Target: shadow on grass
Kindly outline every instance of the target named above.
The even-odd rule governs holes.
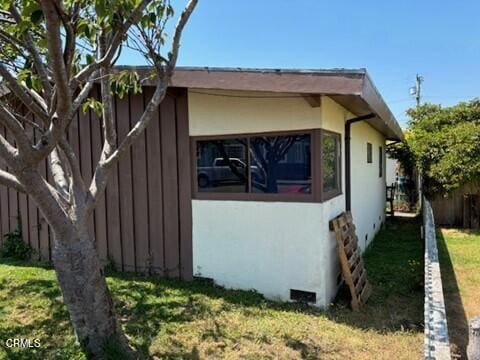
[[[10,299],[22,299],[15,302],[14,311],[16,318],[22,321],[8,321],[0,325],[0,339],[4,342],[8,339],[27,339],[31,341],[39,338],[41,346],[21,349],[2,346],[8,359],[16,360],[39,359],[62,359],[71,358],[72,353],[77,351],[74,345],[73,337],[66,309],[61,300],[61,292],[54,280],[35,279],[25,281],[18,285],[4,284],[4,280],[0,285],[2,289],[9,287],[4,295]],[[66,346],[64,339],[65,334],[71,335],[70,347]],[[6,309],[0,307],[0,313],[4,313]],[[43,299],[42,303],[37,303],[39,298]],[[46,316],[38,314],[47,312]]]
[[[317,315],[322,313],[321,311],[303,304],[281,303],[267,300],[261,295],[253,291],[227,290],[208,281],[197,279],[191,282],[184,282],[180,280],[143,277],[134,274],[115,273],[109,275],[114,281],[109,283],[114,296],[118,314],[128,334],[135,334],[137,340],[135,346],[140,349],[142,353],[146,355],[155,337],[169,324],[180,324],[208,318],[214,320],[216,316],[240,307],[244,315],[256,316],[261,309],[300,312],[306,314]],[[167,358],[178,358],[195,359],[197,351],[194,347],[192,350],[179,349],[178,353],[161,354]],[[210,337],[216,341],[225,340],[226,336],[220,326],[214,322],[216,326],[201,336]],[[221,300],[219,307],[211,304],[216,300]]]
[[[439,253],[440,265],[446,310],[447,319],[447,323],[449,334],[452,354],[460,357],[466,360],[466,350],[468,343],[469,326],[462,300],[458,284],[453,265],[445,240],[441,231],[437,231],[437,245]]]
[[[357,312],[348,311],[349,307],[350,294],[346,286],[342,288],[337,296],[336,303],[330,311],[333,320],[364,329],[372,329],[384,332],[395,332],[402,331],[423,332],[423,312],[424,290],[423,286],[424,278],[423,274],[424,264],[423,258],[424,248],[420,235],[421,221],[419,217],[411,218],[404,218],[397,217],[387,220],[385,226],[378,234],[364,254],[364,259],[368,277],[373,289],[372,294],[366,306]]]
[[[366,307],[358,312],[352,312],[348,305],[349,294],[341,290],[335,304],[324,312],[303,304],[279,303],[266,300],[259,294],[252,291],[229,290],[216,286],[205,280],[196,280],[192,282],[146,276],[130,273],[109,273],[108,277],[118,317],[135,345],[146,359],[153,341],[163,331],[174,331],[168,325],[186,323],[205,318],[214,319],[218,314],[241,308],[243,315],[257,317],[262,310],[273,310],[299,312],[315,316],[324,316],[333,321],[362,329],[369,329],[382,332],[423,331],[423,244],[419,237],[420,219],[395,218],[389,221],[366,252],[364,257],[369,279],[373,286],[373,293]],[[21,296],[30,297],[41,296],[49,299],[49,317],[34,320],[28,324],[1,328],[0,338],[18,337],[22,334],[37,332],[51,334],[52,338],[57,334],[71,334],[67,311],[61,300],[61,295],[55,280],[32,279],[17,286],[5,284],[9,297]],[[294,338],[286,338],[284,344],[306,356],[321,355],[321,349],[313,342],[306,343]],[[162,355],[168,358],[199,358],[196,348],[189,349],[173,346],[174,351]],[[217,341],[227,337],[219,325],[203,336],[210,336]],[[37,265],[0,260],[0,263],[24,267]],[[47,349],[40,349],[38,358],[49,358]],[[30,357],[11,353],[13,359],[26,359]],[[73,351],[73,346],[63,352]],[[222,300],[214,306],[215,300]]]

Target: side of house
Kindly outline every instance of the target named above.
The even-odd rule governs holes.
[[[319,200],[305,201],[299,193],[297,200],[292,192],[288,201],[279,194],[274,194],[269,198],[255,198],[254,194],[248,197],[237,199],[237,194],[217,193],[218,187],[210,189],[211,193],[201,188],[194,189],[192,204],[193,234],[193,275],[215,279],[217,283],[231,288],[254,289],[271,298],[287,301],[291,299],[291,290],[317,294],[315,301],[318,306],[326,306],[338,291],[339,271],[334,235],[329,231],[329,220],[345,210],[345,120],[354,116],[328,96],[322,96],[319,107],[311,107],[301,96],[287,93],[280,94],[276,93],[190,89],[188,94],[190,134],[194,146],[204,139],[211,141],[237,141],[248,135],[265,137],[274,136],[278,139],[293,132],[309,134],[315,130],[331,134],[338,139],[338,168],[335,168],[338,187],[336,192]],[[385,201],[384,158],[385,136],[367,124],[355,124],[352,129],[352,210],[359,234],[360,244],[363,248],[371,241],[383,222]],[[327,170],[325,160],[316,175],[314,171],[310,174],[310,182],[320,182],[319,176],[325,178]],[[366,161],[369,143],[376,150],[371,161]],[[319,150],[326,155],[327,149],[326,141],[320,143]],[[197,161],[201,161],[201,144],[195,150]],[[317,159],[313,150],[304,160]],[[364,233],[368,242],[363,242]],[[309,149],[318,149],[312,145]]]
[[[270,298],[285,301],[303,299],[322,307],[328,305],[336,294],[340,281],[336,243],[328,222],[343,211],[352,211],[361,249],[366,248],[384,222],[385,196],[385,140],[402,140],[401,129],[364,69],[304,70],[199,68],[178,68],[173,76],[171,87],[155,118],[133,147],[123,155],[91,220],[91,227],[101,259],[115,265],[118,270],[155,273],[159,275],[191,279],[194,275],[213,279],[216,283],[232,288],[253,289]],[[36,256],[48,260],[54,241],[47,225],[31,198],[0,186],[0,226],[2,235],[15,229],[20,214],[23,237],[36,251]],[[69,131],[68,137],[80,160],[82,174],[89,180],[102,147],[100,121],[93,112],[79,112]],[[120,138],[136,123],[153,91],[148,79],[149,69],[136,68],[146,79],[142,94],[130,95],[115,102],[116,125]],[[51,177],[45,162],[41,169],[48,181]],[[26,131],[36,137],[35,131],[27,126]]]
[[[362,122],[352,125],[351,138],[351,171],[352,176],[351,180],[352,188],[352,213],[360,246],[364,251],[381,227],[385,220],[386,195],[385,156],[385,136],[370,126],[368,123]]]

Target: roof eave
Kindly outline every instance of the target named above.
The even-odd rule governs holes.
[[[379,93],[365,69],[339,69],[317,70],[283,69],[219,68],[197,67],[177,67],[171,79],[170,87],[227,90],[254,91],[324,95],[332,98],[356,116],[361,116],[372,112],[377,116],[367,121],[371,125],[386,136],[387,140],[404,140],[403,133],[397,121]],[[151,78],[152,68],[147,66],[116,66],[115,71],[126,70],[137,71],[146,86],[155,85],[155,81]],[[0,96],[4,96],[9,91],[0,85]]]
[[[390,140],[403,140],[403,133],[394,116],[391,112],[371,80],[365,69],[353,70],[340,69],[328,70],[297,70],[289,69],[285,70],[263,69],[211,68],[183,68],[179,67],[172,78],[171,85],[177,87],[220,90],[257,91],[284,93],[315,94],[329,96],[357,116],[363,115],[374,112],[377,116],[367,122],[386,136]],[[323,81],[318,81],[320,76]]]
[[[404,141],[404,135],[402,130],[395,117],[385,102],[377,89],[373,83],[368,73],[365,73],[364,86],[362,93],[362,97],[366,103],[370,106],[371,110],[383,121],[389,130],[389,134],[386,134],[388,140]]]

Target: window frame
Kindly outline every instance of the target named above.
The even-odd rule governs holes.
[[[384,147],[380,145],[378,148],[379,160],[379,178],[383,178],[384,170],[384,160],[385,156],[383,148]]]
[[[342,194],[341,151],[341,134],[321,129],[305,129],[301,130],[294,130],[263,132],[247,133],[224,134],[203,136],[191,136],[190,141],[192,189],[191,187],[192,199],[205,200],[258,201],[306,202],[322,202]],[[310,135],[310,148],[311,154],[310,158],[311,164],[311,192],[307,194],[269,193],[256,193],[252,192],[238,193],[206,192],[198,191],[197,166],[197,155],[196,157],[197,142],[201,141],[216,140],[224,140],[240,138],[251,138],[261,136],[286,136],[298,134]],[[340,138],[340,157],[339,179],[340,187],[339,191],[323,193],[322,164],[322,152],[321,141],[323,132],[334,134]],[[251,171],[248,171],[248,190],[251,191]],[[247,168],[250,163],[250,152],[247,147]]]
[[[365,144],[367,145],[366,156],[367,160],[367,164],[373,164],[373,147],[372,143],[368,142]]]
[[[341,134],[327,130],[322,129],[320,135],[321,139],[320,140],[320,168],[322,169],[321,174],[320,181],[321,198],[322,202],[329,200],[333,198],[342,194],[342,139]],[[334,136],[337,140],[337,149],[338,153],[337,162],[337,181],[336,188],[332,190],[324,192],[323,189],[324,182],[323,173],[323,140],[325,136]]]

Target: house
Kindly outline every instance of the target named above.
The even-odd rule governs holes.
[[[91,222],[100,256],[126,271],[145,271],[189,279],[193,276],[209,278],[228,288],[253,289],[269,298],[285,301],[305,296],[317,306],[326,306],[335,296],[339,283],[339,269],[334,238],[328,221],[347,209],[352,211],[361,249],[365,249],[383,224],[385,217],[385,140],[402,140],[402,131],[365,70],[283,70],[208,68],[177,68],[171,82],[171,90],[158,111],[158,121],[151,122],[144,136],[120,162]],[[47,227],[29,198],[0,187],[0,213],[11,214],[20,211],[25,240],[38,250],[40,255],[48,258],[50,246]],[[91,177],[92,162],[98,158],[101,142],[99,123],[94,113],[79,114],[68,135],[80,157],[84,174]],[[121,137],[136,120],[135,115],[143,109],[152,90],[146,82],[143,93],[116,102],[117,131]],[[12,228],[12,218],[1,215],[2,233]]]

